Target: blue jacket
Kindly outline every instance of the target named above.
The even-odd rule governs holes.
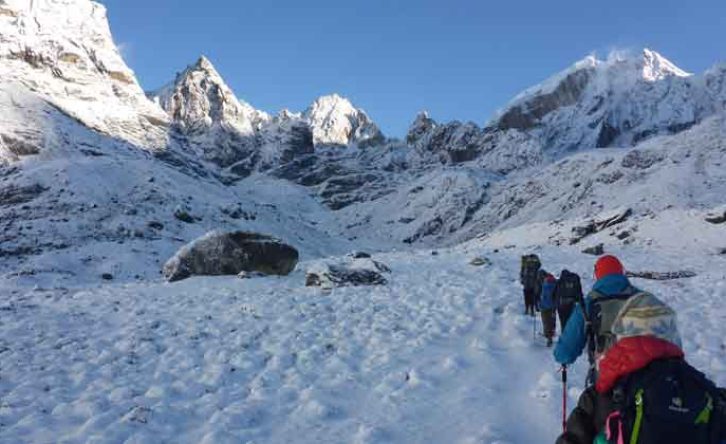
[[[565,327],[563,332],[558,341],[554,350],[554,357],[557,362],[564,365],[573,364],[582,353],[586,345],[587,341],[585,322],[585,318],[583,314],[581,305],[577,304]],[[621,294],[631,285],[628,279],[623,275],[608,275],[597,281],[593,287],[593,290],[605,296],[613,296]],[[585,307],[589,311],[591,296],[589,293],[585,300]]]
[[[542,285],[542,289],[540,298],[539,307],[542,310],[552,310],[556,308],[556,305],[554,299],[554,291],[556,284],[556,280],[549,282],[545,280]]]

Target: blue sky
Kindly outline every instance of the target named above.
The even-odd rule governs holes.
[[[599,1],[553,0],[520,1],[428,0],[274,0],[104,0],[116,41],[145,89],[154,89],[172,80],[175,74],[203,54],[208,56],[240,99],[273,114],[283,108],[303,111],[317,96],[337,91],[367,111],[388,136],[403,136],[418,110],[428,110],[436,120],[471,120],[481,124],[522,89],[535,84],[594,51],[604,57],[610,50],[649,47],[659,52],[687,71],[701,72],[719,61],[726,61],[726,1],[620,0]]]

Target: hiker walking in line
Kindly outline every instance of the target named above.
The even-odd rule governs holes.
[[[655,444],[687,443],[700,444],[721,444],[726,442],[726,391],[716,388],[712,382],[685,361],[674,311],[653,295],[633,287],[625,276],[622,264],[613,256],[603,256],[595,263],[595,284],[592,291],[574,310],[554,351],[555,359],[563,365],[563,371],[579,357],[587,344],[591,364],[590,383],[566,422],[563,433],[557,440],[557,444],[617,444],[622,443]]]
[[[539,296],[538,280],[541,263],[539,257],[533,253],[528,255],[522,256],[521,260],[520,277],[520,282],[523,287],[524,302],[526,315],[535,316],[536,302]]]
[[[550,347],[552,346],[556,328],[556,319],[555,310],[556,306],[554,298],[554,294],[557,283],[556,278],[551,274],[544,272],[541,294],[539,301],[539,305],[543,327],[543,333],[547,341],[547,346]]]
[[[569,318],[576,304],[582,300],[583,296],[580,277],[575,273],[571,272],[567,269],[563,269],[557,282],[554,293],[554,298],[560,323],[561,334],[563,332]]]
[[[568,365],[573,363],[582,353],[586,345],[588,346],[588,358],[592,369],[594,369],[596,357],[604,351],[612,340],[612,334],[608,332],[617,311],[630,297],[642,292],[632,285],[624,273],[624,269],[620,261],[615,256],[603,256],[596,261],[594,272],[596,281],[591,292],[576,306],[568,320],[555,348],[554,353],[555,360],[561,364]],[[593,325],[590,320],[597,321],[597,325]]]

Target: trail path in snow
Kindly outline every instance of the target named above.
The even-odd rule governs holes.
[[[380,390],[383,396],[374,396],[371,402],[375,406],[363,410],[381,413],[374,418],[377,424],[389,423],[388,429],[396,431],[389,437],[395,442],[521,443],[541,441],[543,436],[554,437],[561,411],[554,395],[559,387],[549,348],[545,347],[540,319],[523,316],[519,285],[500,268],[477,270],[479,276],[472,276],[471,270],[448,273],[444,295],[470,296],[463,311],[472,315],[471,322],[461,326],[461,332],[446,339],[432,341],[421,354],[414,354],[398,367],[407,368],[404,380]],[[520,420],[519,426],[511,427],[512,419]],[[533,320],[537,333],[533,339]]]
[[[542,338],[532,339],[532,319],[523,315],[521,288],[516,281],[519,252],[491,255],[493,265],[477,268],[467,264],[473,253],[458,248],[433,256],[428,252],[380,254],[375,257],[393,268],[388,286],[341,288],[328,293],[304,286],[303,270],[281,279],[194,278],[177,283],[121,284],[62,290],[3,288],[4,299],[0,303],[0,442],[257,443],[552,443],[560,427],[561,387],[554,361]],[[688,359],[722,385],[726,384],[726,316],[719,303],[726,295],[722,263],[705,261],[694,267],[704,273],[691,280],[644,284],[677,308]],[[569,265],[585,277],[592,264],[582,256],[554,249],[540,252],[550,271]],[[568,400],[572,408],[582,387],[585,362],[581,359],[572,369]],[[644,262],[653,265],[651,255],[625,257],[635,270]],[[661,256],[659,270],[677,262]]]

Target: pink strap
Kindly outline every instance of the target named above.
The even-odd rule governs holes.
[[[610,424],[611,419],[618,419],[618,431],[617,444],[624,444],[623,432],[622,427],[622,422],[620,419],[620,411],[614,411],[608,416],[606,420],[605,429],[606,438],[610,443],[612,436]]]

